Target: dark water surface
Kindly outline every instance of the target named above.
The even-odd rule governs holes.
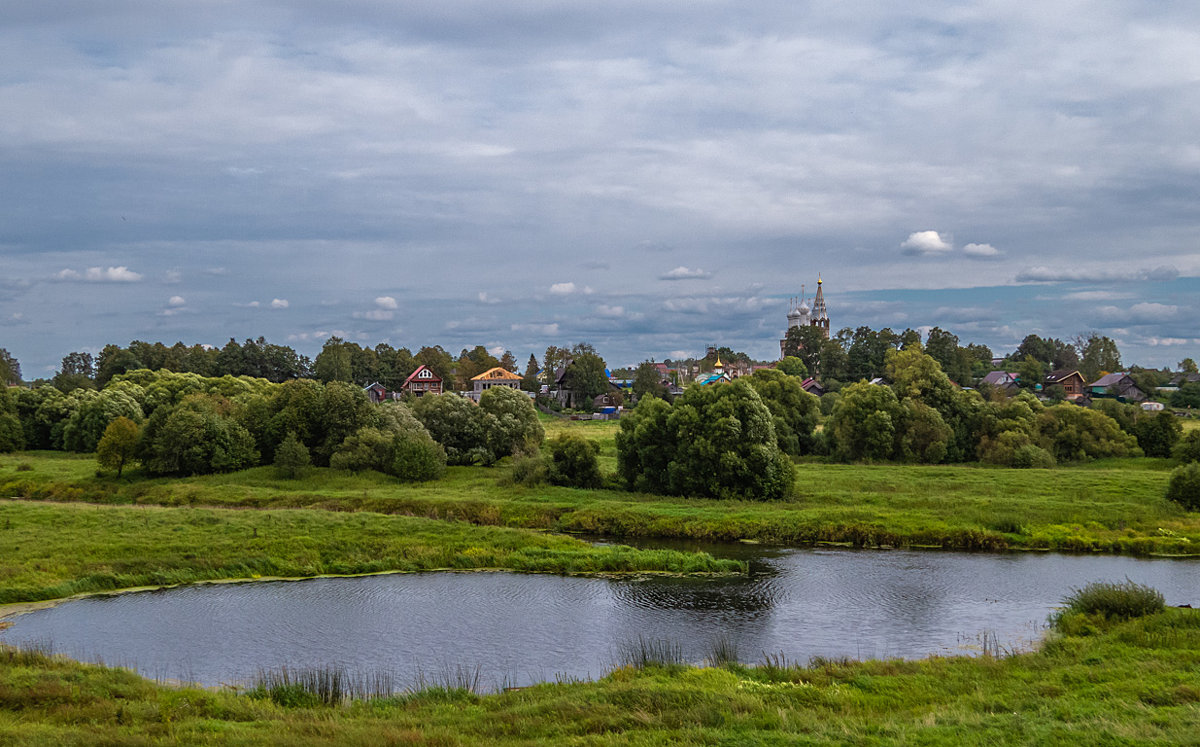
[[[335,665],[357,672],[388,672],[400,687],[462,667],[480,672],[482,688],[567,677],[595,678],[615,667],[622,647],[640,637],[679,644],[686,659],[701,663],[716,638],[733,639],[742,661],[755,662],[767,652],[803,662],[812,656],[905,657],[976,652],[984,633],[1007,649],[1026,647],[1040,637],[1048,613],[1073,589],[1095,580],[1134,581],[1155,586],[1173,604],[1200,605],[1200,561],[1099,556],[705,547],[716,554],[751,560],[750,578],[613,580],[501,573],[437,573],[200,586],[75,601],[17,617],[0,642],[45,645],[77,659],[135,667],[146,676],[214,684],[246,682],[262,669]]]

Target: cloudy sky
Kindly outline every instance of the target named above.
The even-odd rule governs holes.
[[[508,347],[522,359],[551,345],[590,341],[614,364],[701,353],[706,343],[725,344],[764,358],[776,356],[788,299],[823,276],[833,326],[943,327],[1005,354],[1028,332],[1065,337],[1093,330],[1116,337],[1128,362],[1168,366],[1200,350],[1200,5],[1156,2],[653,2],[252,2],[19,1],[0,2],[0,341],[21,362],[27,378],[49,374],[67,352],[138,339],[211,343],[262,335],[313,355],[331,333],[372,344]]]

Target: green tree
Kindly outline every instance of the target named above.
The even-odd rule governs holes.
[[[68,450],[80,452],[94,452],[107,426],[118,417],[123,416],[140,423],[144,418],[139,399],[144,397],[144,390],[135,384],[127,384],[123,386],[111,385],[100,392],[80,389],[74,393],[86,393],[79,399],[79,404],[63,426],[63,447]]]
[[[1017,368],[1018,384],[1021,388],[1032,392],[1038,385],[1042,384],[1046,374],[1046,365],[1031,355],[1027,354]]]
[[[1189,373],[1193,374],[1200,373],[1200,369],[1198,369],[1196,361],[1189,357],[1179,361],[1178,368],[1181,373]]]
[[[833,456],[842,461],[877,460],[890,460],[895,458],[897,429],[904,416],[903,407],[892,388],[859,382],[843,389],[824,428]]]
[[[1172,456],[1179,461],[1184,463],[1191,462],[1200,462],[1200,430],[1193,430],[1178,441],[1173,451]]]
[[[813,434],[820,421],[820,403],[817,397],[803,390],[800,379],[775,369],[759,369],[748,379],[772,415],[773,424],[779,448],[786,454],[797,455],[813,453]]]
[[[1081,335],[1077,338],[1076,346],[1079,351],[1080,361],[1080,371],[1084,376],[1088,383],[1095,381],[1105,372],[1115,372],[1121,370],[1121,357],[1116,343],[1111,338],[1092,333],[1085,337]]]
[[[1122,431],[1116,421],[1099,411],[1065,403],[1045,408],[1038,417],[1041,444],[1051,452],[1058,462],[1084,461],[1097,458],[1141,455],[1135,437]]]
[[[479,409],[490,416],[488,427],[487,446],[497,458],[512,454],[518,451],[535,451],[544,439],[544,432],[532,401],[525,393],[506,387],[492,387],[483,392],[480,398]]]
[[[288,479],[300,478],[307,470],[311,464],[311,458],[308,450],[294,432],[289,432],[276,449],[274,459],[274,466],[279,476]]]
[[[804,363],[800,358],[793,356],[786,356],[775,365],[775,369],[780,371],[790,376],[797,377],[803,379],[808,377],[808,369]]]
[[[574,393],[586,406],[590,406],[592,399],[609,391],[609,383],[605,372],[606,366],[605,361],[596,354],[586,352],[574,357],[564,376],[564,386]]]
[[[1166,498],[1179,504],[1189,511],[1195,511],[1200,510],[1200,463],[1190,462],[1173,470],[1170,477],[1166,494]]]
[[[548,480],[553,484],[571,487],[592,489],[600,487],[602,482],[598,459],[600,445],[596,442],[573,433],[563,433],[549,441],[549,457],[547,463]]]
[[[790,494],[795,475],[792,463],[778,448],[770,412],[752,386],[743,379],[727,384],[690,388],[671,406],[655,398],[645,398],[628,418],[623,419],[617,439],[619,469],[623,478],[631,488],[682,495],[706,495],[724,498],[761,499],[780,499]]]
[[[331,381],[324,386],[320,402],[320,432],[323,437],[320,443],[312,449],[314,460],[318,465],[327,465],[332,454],[349,435],[376,422],[377,414],[365,393],[357,385],[340,381]]]
[[[1134,434],[1140,447],[1146,456],[1168,458],[1172,455],[1173,450],[1182,437],[1183,428],[1178,418],[1168,411],[1162,411],[1153,415],[1143,414],[1138,419],[1134,429]]]
[[[52,379],[54,387],[67,394],[77,388],[95,388],[93,379],[95,372],[94,362],[91,354],[84,352],[73,352],[64,357],[61,362],[60,369]]]
[[[21,371],[19,362],[4,348],[0,348],[0,384],[5,386],[21,384]]]
[[[1179,408],[1200,408],[1200,382],[1190,382],[1184,384],[1175,392],[1171,396],[1171,406]]]
[[[455,394],[429,395],[416,399],[412,406],[413,413],[431,435],[445,450],[448,464],[467,465],[477,463],[491,465],[497,457],[488,446],[488,438],[494,417],[468,400]]]
[[[821,328],[812,326],[797,326],[788,329],[783,348],[784,357],[794,357],[800,359],[807,371],[814,375],[826,373],[821,367],[822,359],[822,354],[826,340],[824,332]]]
[[[259,458],[253,436],[233,417],[234,405],[220,395],[195,394],[186,397],[176,407],[160,407],[146,423],[140,444],[138,456],[146,470],[155,474],[174,474],[183,475],[233,471],[256,465]]]
[[[97,445],[97,459],[101,467],[109,469],[115,469],[117,478],[121,477],[125,465],[135,457],[139,443],[140,431],[137,423],[126,417],[120,416],[107,425]]]
[[[644,361],[634,370],[632,390],[635,397],[639,399],[643,397],[657,397],[661,399],[668,399],[668,389],[662,382],[662,378],[656,364],[652,361]]]
[[[103,389],[111,379],[121,374],[147,367],[132,352],[113,344],[109,344],[102,349],[96,361],[96,369],[95,384],[97,388]]]
[[[0,385],[0,453],[22,450],[25,446],[25,432],[21,421],[18,415],[19,410],[16,399],[8,390],[6,386]]]
[[[326,383],[335,381],[344,382],[349,382],[353,380],[353,357],[352,343],[348,343],[341,338],[333,335],[324,344],[314,363],[314,373],[317,379]]]
[[[535,393],[540,391],[540,384],[538,378],[539,368],[537,359],[535,355],[531,354],[527,363],[522,380],[520,385],[522,390]]]

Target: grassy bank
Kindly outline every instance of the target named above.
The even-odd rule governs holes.
[[[491,525],[598,534],[615,537],[680,538],[723,541],[746,539],[779,544],[844,543],[860,546],[926,546],[953,549],[1021,549],[1118,552],[1133,554],[1191,554],[1200,552],[1200,513],[1188,513],[1163,498],[1172,462],[1153,459],[1108,460],[1047,470],[1019,470],[973,465],[851,465],[804,463],[797,466],[797,499],[780,502],[723,501],[646,495],[613,490],[588,491],[549,486],[525,487],[504,484],[509,468],[452,467],[441,481],[407,486],[377,473],[355,474],[318,469],[302,481],[278,480],[270,467],[230,474],[181,479],[97,478],[92,460],[50,451],[7,457],[0,465],[0,494],[40,500],[176,506],[210,506],[282,509],[301,507],[407,515]],[[577,428],[606,444],[612,423],[560,423],[558,428]]]
[[[1094,620],[1087,635],[1053,638],[1040,651],[1003,658],[934,658],[918,661],[816,662],[800,666],[777,662],[753,667],[735,664],[703,669],[677,665],[620,668],[598,682],[541,685],[493,696],[442,688],[341,706],[283,707],[268,697],[156,685],[127,671],[84,665],[39,654],[0,649],[0,742],[7,744],[228,744],[575,744],[610,745],[647,744],[1172,744],[1194,743],[1200,722],[1200,611],[1171,610],[1121,624]]]
[[[680,573],[741,573],[742,565],[701,554],[595,546],[571,538],[524,530],[477,526],[412,517],[310,510],[273,511],[111,506],[0,501],[0,604],[60,598],[77,594],[151,585],[167,585],[207,580],[373,573],[391,571],[498,569],[559,574],[653,572]]]

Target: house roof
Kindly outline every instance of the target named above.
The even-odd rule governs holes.
[[[999,370],[992,371],[983,377],[980,383],[985,383],[991,385],[1003,385],[1016,383],[1016,377],[1011,373],[1006,371]]]
[[[423,380],[428,381],[435,381],[440,382],[443,380],[425,365],[421,365],[416,369],[407,377],[402,386],[402,388],[407,385],[416,378],[419,373],[423,370],[429,370],[431,377]]]
[[[1075,369],[1060,369],[1051,372],[1045,376],[1045,383],[1050,384],[1054,384],[1062,381],[1074,375],[1078,375],[1082,379],[1082,375]]]
[[[729,379],[727,375],[723,373],[711,373],[702,379],[698,379],[697,382],[700,386],[704,386],[721,381],[728,381]]]
[[[364,391],[368,390],[375,389],[386,391],[386,389],[380,382],[376,381],[364,387]]]
[[[1097,387],[1106,387],[1115,385],[1128,376],[1127,372],[1114,372],[1103,376],[1099,379],[1091,384],[1090,386]]]
[[[501,367],[494,367],[472,378],[471,381],[494,380],[513,380],[520,381],[522,377]]]

